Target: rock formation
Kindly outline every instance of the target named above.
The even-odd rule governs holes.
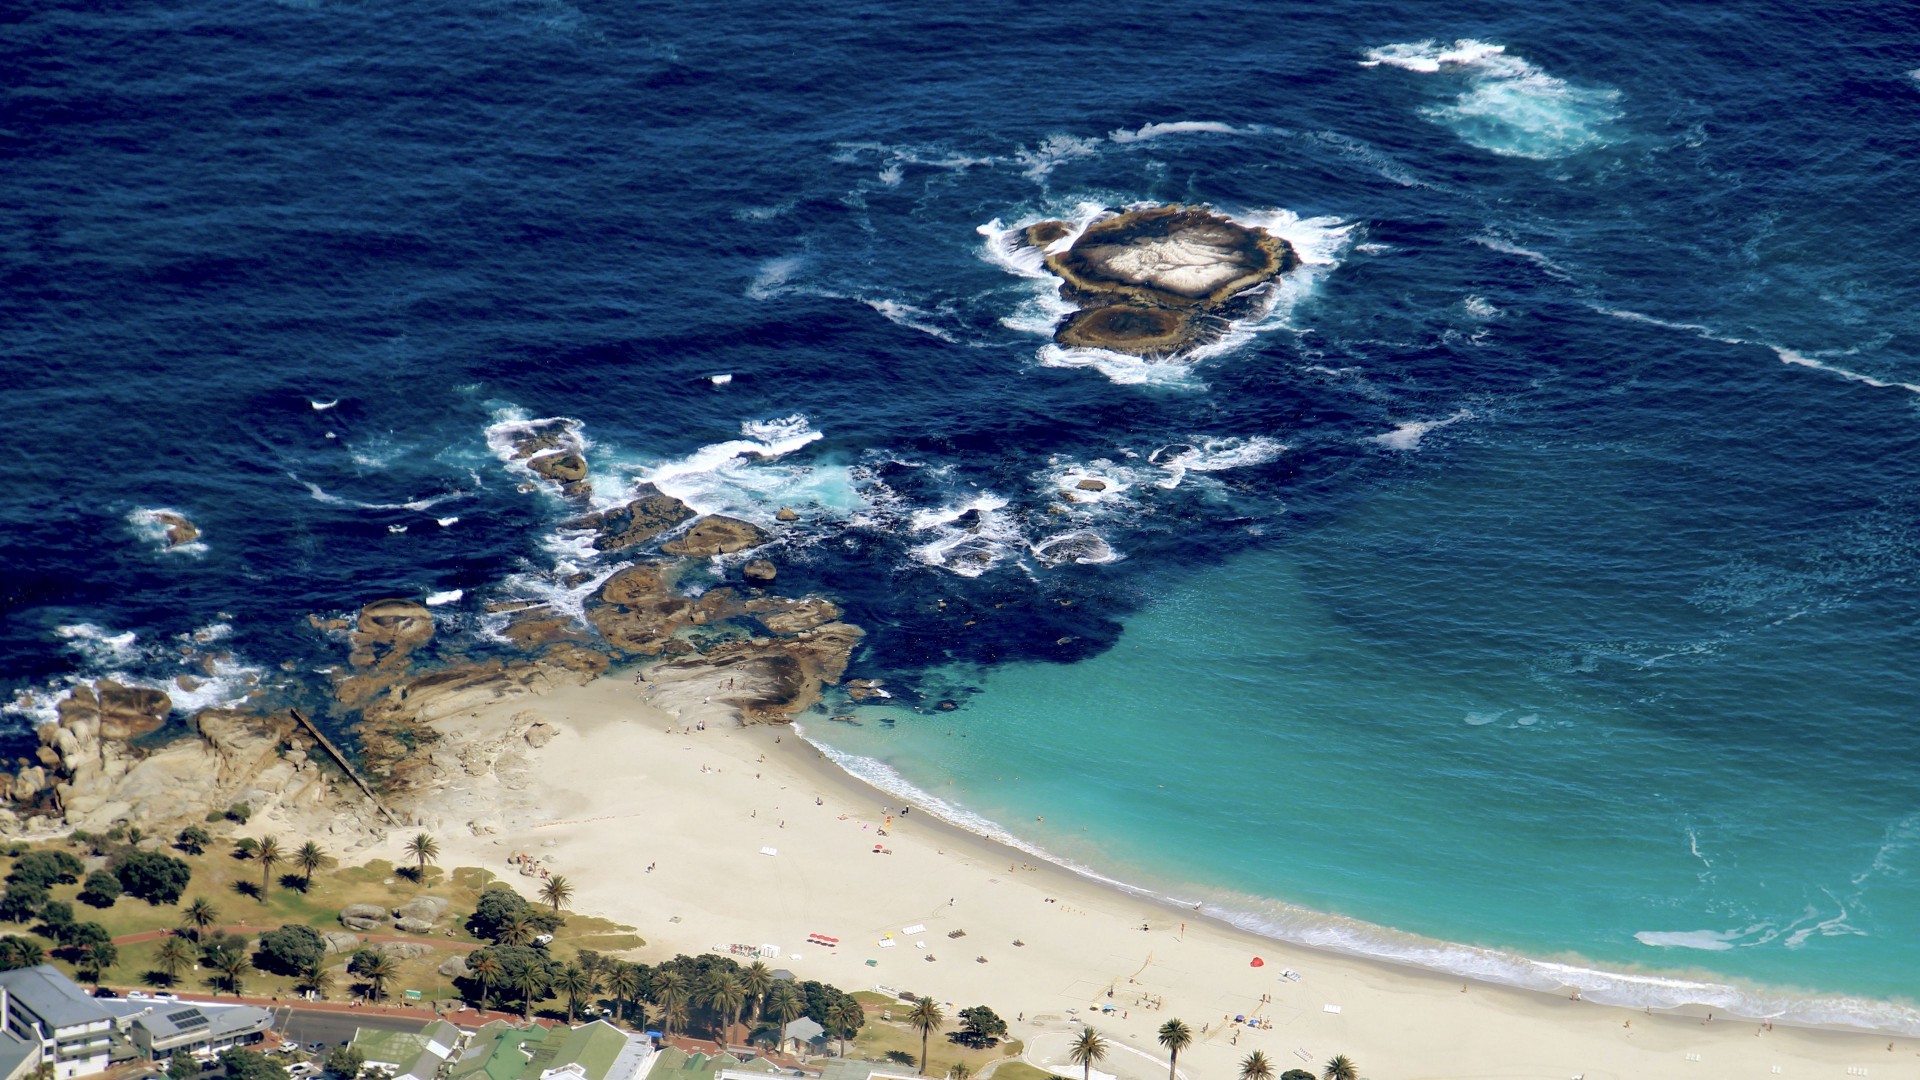
[[[153,513],[152,518],[155,523],[163,527],[166,543],[169,548],[190,543],[198,539],[200,532],[194,524],[182,514],[168,510],[161,510]]]
[[[670,555],[701,557],[737,552],[762,545],[769,539],[768,534],[750,522],[721,515],[714,515],[699,519],[684,535],[661,544],[661,550]]]
[[[642,483],[635,488],[635,498],[623,507],[586,516],[573,523],[578,526],[595,529],[599,534],[593,543],[600,551],[617,551],[643,544],[683,523],[694,516],[694,512],[678,499],[661,493],[653,485]]]
[[[1044,255],[1045,266],[1063,280],[1061,294],[1080,308],[1056,330],[1055,341],[1068,346],[1106,349],[1140,355],[1174,355],[1216,337],[1242,306],[1249,291],[1294,268],[1300,261],[1285,240],[1198,207],[1162,206],[1117,214],[1091,223],[1072,243]],[[1065,222],[1047,221],[1027,227],[1026,242],[1044,250],[1055,248],[1072,230]]]

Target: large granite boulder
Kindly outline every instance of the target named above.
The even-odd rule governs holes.
[[[342,924],[350,929],[362,932],[385,928],[388,924],[389,916],[386,909],[377,905],[356,903],[348,905],[341,910],[339,917]]]
[[[763,530],[749,522],[721,515],[713,515],[698,520],[685,534],[661,545],[661,550],[672,555],[701,557],[737,552],[765,544],[769,538]]]
[[[449,902],[444,898],[432,896],[420,896],[393,910],[392,914],[396,920],[408,919],[424,921],[429,927],[443,915],[449,906]]]
[[[401,662],[410,653],[430,640],[434,633],[434,617],[431,610],[418,602],[402,599],[385,599],[372,602],[361,609],[349,638],[352,649],[349,660],[356,668]]]
[[[167,693],[154,689],[124,686],[109,679],[100,679],[94,687],[76,685],[57,706],[61,727],[71,732],[85,732],[82,738],[93,736],[103,739],[130,739],[152,732],[163,726],[173,705]]]

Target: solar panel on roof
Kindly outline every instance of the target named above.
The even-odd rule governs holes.
[[[196,1009],[186,1009],[167,1014],[166,1019],[179,1029],[185,1030],[205,1026],[209,1023],[208,1019]]]

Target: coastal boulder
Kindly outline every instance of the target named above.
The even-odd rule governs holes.
[[[672,555],[701,557],[737,552],[764,544],[769,538],[765,532],[750,522],[722,515],[714,515],[699,519],[685,534],[661,545],[661,550]]]
[[[339,914],[340,923],[352,930],[367,931],[385,927],[389,917],[385,908],[371,904],[358,903],[346,905]]]
[[[124,686],[110,679],[102,679],[93,687],[77,685],[57,707],[62,727],[83,741],[95,738],[121,740],[136,738],[163,727],[172,708],[172,701],[166,693],[154,689]]]
[[[165,542],[169,548],[176,547],[193,542],[201,535],[195,524],[183,515],[169,510],[161,510],[153,513],[153,521],[164,529]]]
[[[442,916],[449,906],[449,902],[444,898],[432,896],[420,896],[393,910],[392,915],[397,920],[409,919],[423,921],[430,926]]]
[[[742,566],[742,576],[748,581],[757,585],[764,585],[773,582],[777,575],[777,569],[774,563],[765,559],[752,559]]]
[[[598,530],[594,545],[600,551],[616,551],[642,544],[692,518],[695,513],[680,500],[662,493],[650,484],[641,484],[635,491],[636,497],[622,507],[582,518],[577,524]]]
[[[352,649],[350,660],[357,668],[389,662],[398,662],[432,638],[435,629],[433,612],[422,604],[407,599],[383,599],[367,604],[359,613],[349,639]]]
[[[563,485],[585,480],[588,474],[588,466],[583,456],[576,452],[553,452],[534,457],[527,462],[528,468],[537,474]]]
[[[465,956],[456,954],[442,963],[437,970],[440,975],[450,979],[465,978],[470,977],[471,973],[467,965]]]
[[[343,931],[333,931],[321,934],[327,953],[350,953],[358,949],[361,943],[360,935]]]
[[[415,934],[426,934],[431,932],[433,928],[433,923],[427,919],[409,918],[401,918],[394,921],[395,928],[404,933]]]

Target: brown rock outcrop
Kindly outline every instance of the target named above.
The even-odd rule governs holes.
[[[103,739],[126,740],[150,733],[164,726],[172,707],[170,697],[160,690],[123,686],[109,679],[102,679],[93,687],[78,685],[57,706],[61,727],[73,731],[84,723],[92,734]]]
[[[752,559],[742,566],[742,576],[748,581],[756,585],[764,585],[773,582],[777,576],[777,568],[774,563],[765,559]]]
[[[404,662],[408,654],[431,639],[434,632],[434,618],[430,609],[417,602],[401,599],[387,599],[371,602],[361,609],[349,639],[352,649],[350,661],[356,668],[380,665],[393,666]]]
[[[713,515],[699,519],[685,534],[661,545],[661,550],[670,555],[701,557],[737,552],[764,544],[769,538],[765,532],[750,522],[722,515]]]
[[[1139,355],[1172,355],[1209,339],[1223,330],[1235,299],[1300,264],[1287,241],[1198,207],[1162,206],[1118,214],[1092,223],[1068,247],[1045,255],[1045,266],[1063,280],[1062,295],[1081,308],[1056,331],[1056,341],[1069,346],[1109,349]],[[1045,248],[1067,235],[1068,227],[1061,222],[1041,222],[1025,230],[1027,242]]]
[[[599,533],[594,542],[595,547],[602,551],[616,551],[642,544],[694,517],[693,511],[677,498],[663,494],[650,484],[641,484],[635,490],[636,498],[619,508],[581,518],[573,524],[596,529]]]
[[[163,527],[166,541],[168,547],[175,547],[195,541],[201,534],[194,524],[183,515],[173,511],[161,510],[153,513],[153,521]]]
[[[585,480],[588,474],[588,466],[583,456],[574,452],[553,452],[537,456],[528,461],[528,468],[537,474],[564,485]]]

